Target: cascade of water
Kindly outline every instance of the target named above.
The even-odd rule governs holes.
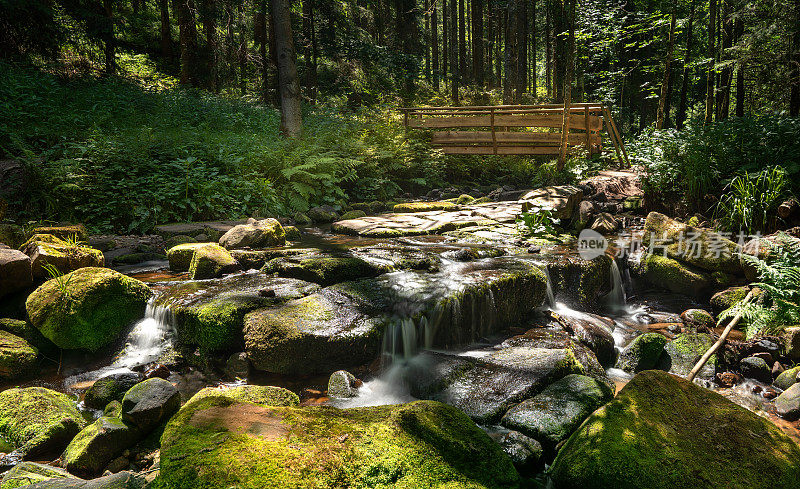
[[[151,362],[157,359],[171,341],[174,330],[174,318],[171,310],[166,305],[156,305],[155,299],[151,299],[147,304],[144,318],[137,323],[128,336],[125,348],[120,356],[113,362],[112,367],[121,368],[130,368]]]
[[[616,260],[612,260],[610,269],[611,275],[611,290],[605,298],[606,305],[613,310],[622,310],[625,308],[627,300],[624,286],[622,281],[622,277]]]
[[[384,357],[388,357],[391,361],[398,359],[407,359],[412,357],[418,352],[418,343],[417,326],[412,318],[407,317],[393,321],[388,327],[384,335],[383,346]]]
[[[546,278],[546,294],[547,304],[550,309],[556,309],[557,306],[551,279],[547,266],[543,268]]]

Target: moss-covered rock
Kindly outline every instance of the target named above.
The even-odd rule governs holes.
[[[792,421],[800,418],[800,384],[795,383],[779,395],[775,400],[776,413],[785,419]]]
[[[713,328],[716,324],[716,322],[711,314],[705,310],[701,309],[689,309],[681,313],[681,318],[685,324],[697,328]]]
[[[345,370],[339,370],[330,375],[328,382],[327,393],[328,397],[333,398],[344,399],[356,396],[357,380],[353,374]]]
[[[307,215],[303,213],[299,212],[298,212],[294,214],[293,219],[297,225],[302,226],[306,226],[311,224],[312,222],[311,218]]]
[[[786,370],[778,375],[772,384],[783,390],[786,390],[794,384],[797,383],[797,378],[800,373],[800,365],[799,365]]]
[[[283,226],[286,241],[292,241],[296,242],[302,240],[302,233],[297,227],[293,226]]]
[[[141,374],[133,372],[121,372],[108,375],[97,380],[91,386],[84,395],[84,404],[88,407],[96,409],[104,409],[111,401],[122,401],[123,397],[127,391],[142,380]]]
[[[224,247],[213,245],[208,245],[195,250],[190,263],[189,272],[189,278],[193,280],[200,280],[220,277],[224,274],[235,272],[239,269],[239,264]]]
[[[94,351],[113,342],[127,326],[143,315],[146,303],[152,293],[144,283],[112,270],[103,268],[82,268],[64,276],[47,281],[27,298],[26,307],[30,321],[44,336],[60,348],[69,349],[83,349]]]
[[[266,273],[275,273],[279,276],[298,279],[319,284],[325,286],[343,282],[372,277],[390,271],[390,267],[380,266],[355,257],[326,256],[309,258],[297,257],[290,257],[276,258],[267,263],[261,270]]]
[[[461,194],[456,200],[456,204],[461,205],[466,205],[474,203],[476,199],[470,195],[466,194]]]
[[[550,450],[554,449],[557,444],[568,437],[591,413],[613,397],[612,391],[606,386],[587,376],[576,374],[570,374],[548,386],[539,394],[512,407],[502,418],[501,424],[510,429],[516,430],[537,440]]]
[[[566,257],[560,257],[547,264],[547,270],[553,290],[559,300],[571,306],[590,311],[597,309],[600,295],[610,289],[611,278],[611,264],[612,258],[604,255],[591,260],[577,260]]]
[[[319,223],[329,223],[337,220],[338,216],[334,209],[329,206],[320,206],[312,208],[307,211],[307,217],[309,217],[311,221]]]
[[[651,212],[646,218],[643,240],[644,247],[659,246],[657,252],[664,248],[669,257],[710,272],[719,271],[736,274],[743,274],[739,259],[739,250],[737,244],[710,229],[698,228],[687,225],[656,212]]]
[[[286,240],[285,231],[279,222],[273,218],[269,218],[235,226],[225,233],[219,240],[219,245],[227,249],[254,248],[263,248],[279,246],[283,246]]]
[[[767,419],[762,418],[713,392],[663,372],[647,371],[639,374],[622,389],[615,399],[591,415],[569,439],[560,451],[552,467],[551,476],[557,489],[574,489],[590,487],[597,489],[673,489],[677,487],[705,488],[794,489],[800,477],[800,447]]]
[[[750,288],[746,286],[740,287],[732,287],[716,293],[711,297],[710,302],[714,314],[718,316],[723,311],[732,307],[746,297],[749,292]]]
[[[739,363],[739,370],[744,378],[753,379],[769,384],[772,380],[772,375],[771,366],[767,364],[763,358],[751,356],[742,359]]]
[[[31,234],[50,234],[62,239],[68,239],[74,241],[80,241],[84,242],[88,241],[88,234],[84,225],[80,224],[74,225],[46,226],[35,227],[31,230]]]
[[[453,408],[437,403],[422,401],[406,405],[348,409],[275,407],[268,408],[211,396],[185,409],[169,423],[162,437],[160,484],[165,489],[234,487],[258,489],[289,487],[443,487],[459,488],[514,487],[519,480],[510,460],[494,442],[468,418]]]
[[[393,212],[398,213],[424,212],[431,211],[443,211],[458,210],[458,205],[452,202],[438,201],[434,201],[432,202],[412,202],[396,204],[393,208]]]
[[[698,298],[707,297],[713,284],[710,274],[692,266],[665,256],[648,254],[643,257],[640,265],[642,277],[654,285],[675,292]]]
[[[275,406],[280,407],[294,407],[299,406],[300,401],[298,396],[294,393],[282,387],[253,385],[243,385],[229,388],[214,388],[208,387],[203,389],[198,392],[186,403],[182,409],[186,409],[192,405],[200,401],[209,397],[221,397],[238,402],[246,402],[265,407]]]
[[[73,399],[66,395],[41,387],[30,387],[25,389],[13,388],[0,392],[0,434],[12,443],[18,452],[26,456],[33,456],[44,454],[60,453],[74,436],[86,425],[85,421],[78,410]]]
[[[186,243],[177,245],[167,250],[167,257],[169,262],[170,270],[174,272],[185,272],[189,270],[195,251],[201,248],[209,246],[216,246],[216,243]]]
[[[179,391],[169,381],[159,378],[152,378],[137,384],[125,393],[122,402],[122,419],[136,426],[144,432],[148,432],[164,421],[168,420],[180,407],[181,396]]]
[[[65,450],[63,457],[65,465],[71,473],[82,476],[98,476],[111,461],[137,442],[142,436],[142,432],[135,425],[128,423],[117,417],[102,416],[85,428],[71,441]]]
[[[0,489],[13,489],[54,479],[62,479],[69,478],[70,474],[66,470],[48,465],[31,462],[22,462],[16,465],[3,475],[0,481]]]
[[[353,210],[343,214],[340,218],[340,220],[346,220],[357,219],[363,217],[364,217],[368,214],[362,210]]]
[[[0,331],[0,378],[13,379],[27,375],[33,372],[37,365],[38,350],[21,338],[5,331]]]
[[[36,240],[25,246],[23,252],[30,257],[32,273],[35,278],[49,277],[49,273],[44,266],[54,266],[60,273],[65,274],[84,267],[102,267],[106,264],[102,251],[85,246],[58,241],[48,242],[41,240]]]
[[[121,255],[113,258],[113,266],[126,265],[131,265],[151,261],[158,261],[166,259],[165,255],[159,253],[147,252],[138,252]]]
[[[684,376],[688,375],[699,360],[714,343],[714,341],[709,334],[686,332],[677,336],[665,346],[664,352],[659,363],[659,368]],[[698,378],[704,378],[709,379],[713,378],[716,372],[717,360],[717,354],[710,356],[708,361],[698,374]]]
[[[0,331],[5,331],[10,333],[23,339],[41,353],[50,353],[58,349],[52,342],[44,337],[38,329],[29,322],[21,320],[6,318],[0,318]]]
[[[664,352],[664,348],[668,342],[667,338],[660,334],[656,333],[646,333],[635,338],[620,354],[617,363],[617,368],[630,372],[638,372],[655,368]]]

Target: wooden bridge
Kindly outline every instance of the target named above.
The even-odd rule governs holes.
[[[558,155],[560,150],[564,104],[467,106],[459,107],[409,107],[401,109],[406,128],[433,130],[431,145],[441,148],[445,154],[510,155]],[[570,133],[568,139],[569,150],[583,148],[589,155],[604,152],[600,133],[605,130],[614,147],[614,151],[622,167],[630,167],[629,159],[620,134],[607,106],[599,103],[579,103],[570,105]]]

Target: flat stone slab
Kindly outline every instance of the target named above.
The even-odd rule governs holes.
[[[221,221],[212,221],[181,223],[176,223],[161,225],[155,228],[157,233],[165,236],[180,235],[194,235],[208,228],[224,233],[237,225],[246,224],[247,220],[223,220]]]
[[[563,186],[547,187],[526,192],[519,201],[490,202],[481,204],[461,206],[460,210],[448,211],[443,210],[409,213],[394,213],[335,222],[331,228],[336,233],[370,237],[388,237],[439,234],[467,227],[506,227],[515,222],[525,207],[531,206],[552,210],[555,218],[570,218],[575,207],[583,197],[582,191],[576,186]]]

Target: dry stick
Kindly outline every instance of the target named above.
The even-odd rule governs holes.
[[[727,326],[718,340],[700,359],[688,376],[687,379],[691,382],[713,354],[722,346],[730,332],[738,323],[742,316],[742,310],[740,307],[740,310]],[[741,303],[741,306],[746,305],[751,299],[756,289],[752,289]]]

